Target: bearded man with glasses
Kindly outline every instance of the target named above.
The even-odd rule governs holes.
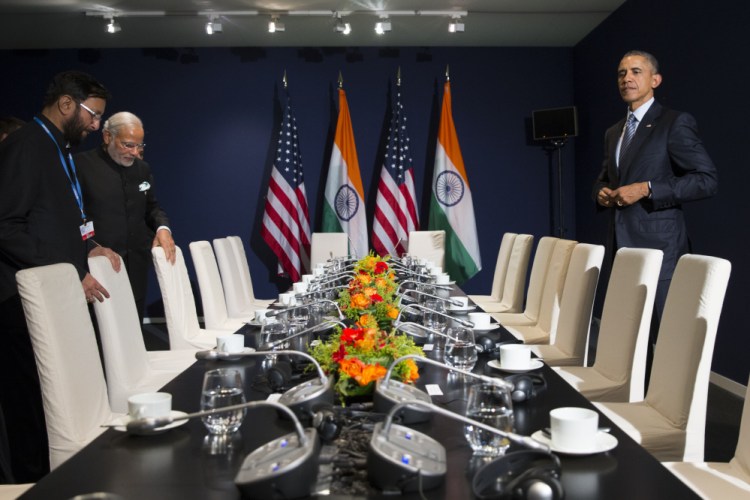
[[[143,123],[137,116],[129,112],[118,112],[110,117],[103,125],[101,147],[76,155],[75,160],[79,168],[79,174],[87,210],[96,224],[96,242],[110,248],[122,256],[128,273],[141,322],[144,314],[148,270],[152,261],[150,250],[152,246],[162,246],[170,263],[175,263],[175,246],[166,214],[159,204],[155,195],[154,180],[149,164],[140,158],[145,147]]]

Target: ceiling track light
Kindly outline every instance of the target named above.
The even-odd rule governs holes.
[[[105,27],[106,32],[110,34],[113,34],[118,32],[121,31],[121,26],[115,20],[114,16],[109,16],[111,17],[104,18],[109,20]]]
[[[272,16],[270,23],[269,21],[268,29],[269,33],[280,32],[286,31],[285,30],[285,26],[284,24],[279,22],[279,16]]]
[[[449,33],[464,32],[465,30],[465,24],[461,20],[461,16],[453,16],[449,24],[448,29]]]
[[[209,20],[206,24],[205,27],[206,34],[211,35],[217,33],[221,33],[223,30],[221,23],[217,21],[218,17],[215,15],[210,15]]]
[[[340,14],[337,11],[334,15],[336,19],[334,29],[335,31],[344,35],[349,35],[351,32],[351,27],[350,23],[344,21]]]
[[[392,27],[388,16],[382,16],[379,21],[375,23],[375,31],[378,35],[382,35],[386,33],[391,31]]]

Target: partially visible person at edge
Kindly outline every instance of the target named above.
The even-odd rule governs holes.
[[[15,117],[11,116],[4,116],[0,118],[0,142],[6,139],[9,134],[17,130],[23,126],[25,122]]]
[[[718,191],[717,170],[698,135],[696,121],[690,114],[663,107],[654,97],[654,92],[662,81],[659,65],[654,55],[641,51],[630,51],[625,54],[619,64],[617,72],[617,82],[620,95],[628,107],[626,116],[606,131],[604,148],[605,154],[602,170],[594,184],[593,197],[599,209],[608,211],[610,220],[607,242],[608,255],[612,260],[618,248],[629,247],[661,249],[664,253],[654,305],[654,317],[649,346],[655,343],[667,293],[677,261],[682,255],[691,251],[682,204],[712,196]],[[628,120],[634,120],[635,131],[630,141],[626,140]]]
[[[139,315],[142,323],[145,306],[148,268],[152,264],[151,247],[163,246],[168,261],[175,264],[175,247],[166,213],[160,206],[155,195],[154,180],[149,164],[138,157],[145,147],[143,122],[135,115],[129,112],[118,112],[110,117],[103,125],[101,147],[76,155],[75,159],[84,195],[84,202],[90,215],[97,224],[97,242],[112,249],[122,256],[131,284]]]
[[[116,265],[114,251],[95,246],[86,237],[93,229],[82,205],[71,150],[90,133],[97,131],[110,93],[90,75],[75,71],[68,71],[56,75],[48,87],[41,113],[0,143],[0,336],[3,340],[0,358],[0,404],[5,416],[13,480],[20,482],[36,482],[49,471],[48,445],[39,380],[30,338],[15,278],[17,270],[57,263],[72,263],[75,267],[82,282],[82,292],[88,302],[105,300],[109,292],[87,272],[87,255],[105,255]]]

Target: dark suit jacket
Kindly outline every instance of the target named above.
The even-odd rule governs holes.
[[[79,226],[82,222],[81,214],[55,145],[38,123],[31,121],[12,134],[0,144],[0,302],[18,293],[14,274],[20,269],[63,262],[73,263],[76,267],[82,280],[87,271],[87,246],[81,237]],[[65,154],[65,142],[60,131],[44,117],[40,116]]]
[[[95,241],[101,245],[112,249],[122,256],[126,266],[136,300],[142,300],[145,296],[148,267],[151,261],[150,251],[156,229],[160,226],[169,226],[169,220],[157,201],[154,189],[154,181],[149,164],[137,158],[131,167],[124,167],[115,163],[102,147],[76,155],[75,159],[83,192],[87,214],[95,223]]]
[[[677,260],[689,250],[682,203],[709,197],[717,192],[718,182],[717,171],[698,136],[696,122],[691,115],[665,108],[655,101],[644,116],[618,171],[616,160],[616,148],[625,122],[625,118],[608,129],[605,135],[605,156],[602,170],[594,185],[593,195],[594,201],[601,187],[607,186],[612,189],[638,182],[651,182],[652,196],[627,207],[604,208],[597,204],[598,209],[610,211],[610,228],[608,240],[608,249],[612,255],[617,248],[634,247],[662,249],[664,256],[660,279],[671,279]]]

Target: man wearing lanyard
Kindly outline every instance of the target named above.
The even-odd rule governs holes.
[[[0,352],[0,402],[6,421],[12,471],[16,482],[35,482],[49,470],[47,438],[38,377],[32,348],[15,280],[15,273],[21,269],[64,262],[74,264],[82,283],[82,292],[89,302],[106,298],[109,294],[87,271],[87,255],[106,255],[115,263],[112,250],[92,246],[89,240],[93,233],[93,224],[88,220],[70,149],[98,128],[110,94],[101,84],[85,73],[70,71],[55,75],[46,93],[42,112],[0,144],[0,336],[4,344]]]
[[[630,51],[624,55],[618,67],[617,79],[620,95],[628,107],[627,116],[605,132],[605,157],[602,170],[594,185],[593,197],[601,210],[607,210],[611,216],[607,249],[612,259],[617,249],[624,247],[659,248],[664,254],[654,305],[654,319],[649,346],[654,345],[668,289],[678,259],[690,250],[682,204],[714,195],[718,188],[717,171],[697,133],[696,121],[691,115],[663,107],[654,97],[654,90],[663,82],[658,63],[653,55],[642,51]]]

